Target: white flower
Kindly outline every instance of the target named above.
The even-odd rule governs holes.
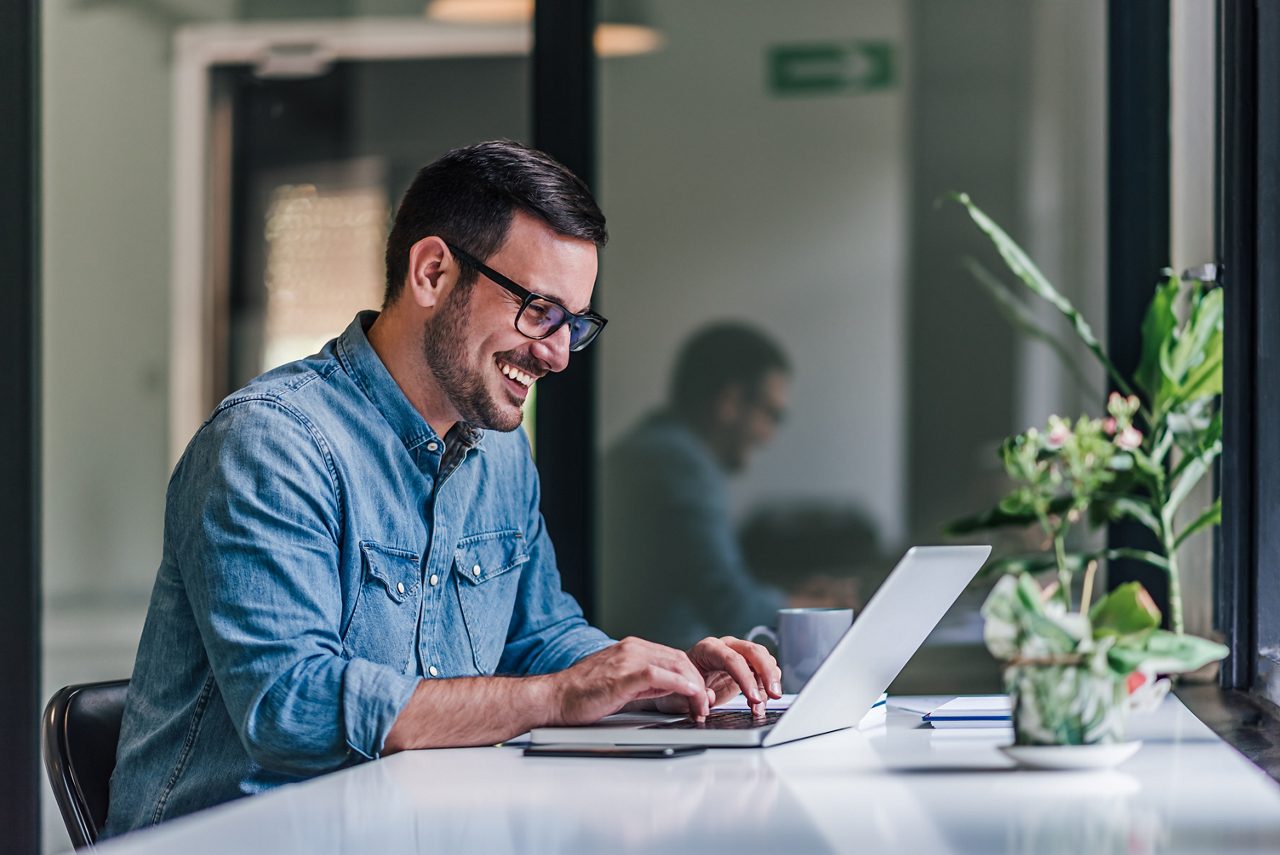
[[[1126,427],[1116,436],[1114,441],[1117,446],[1122,449],[1132,451],[1140,447],[1143,437],[1142,433],[1131,425]]]
[[[1063,447],[1072,437],[1072,432],[1068,423],[1059,417],[1053,416],[1050,420],[1050,429],[1045,441],[1045,447],[1050,450],[1057,450]]]

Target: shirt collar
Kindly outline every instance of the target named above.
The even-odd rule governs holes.
[[[436,433],[409,401],[367,339],[367,330],[380,314],[376,311],[363,311],[358,313],[337,341],[337,353],[341,364],[383,416],[409,450],[438,437]],[[484,431],[466,422],[459,422],[449,433],[448,442],[457,439],[469,448],[480,448]]]

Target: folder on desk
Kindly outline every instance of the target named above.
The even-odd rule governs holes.
[[[1011,703],[1008,695],[960,696],[923,715],[922,720],[938,729],[951,728],[999,728],[1008,726],[1011,722]]]

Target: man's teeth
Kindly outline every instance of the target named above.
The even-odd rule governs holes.
[[[525,386],[528,387],[532,385],[536,378],[521,371],[505,363],[499,363],[502,373],[508,377],[515,380]]]

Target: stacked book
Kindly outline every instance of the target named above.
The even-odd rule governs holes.
[[[1009,726],[1011,722],[1011,705],[1008,695],[960,696],[923,715],[923,721],[938,729],[963,728],[1001,728]]]

